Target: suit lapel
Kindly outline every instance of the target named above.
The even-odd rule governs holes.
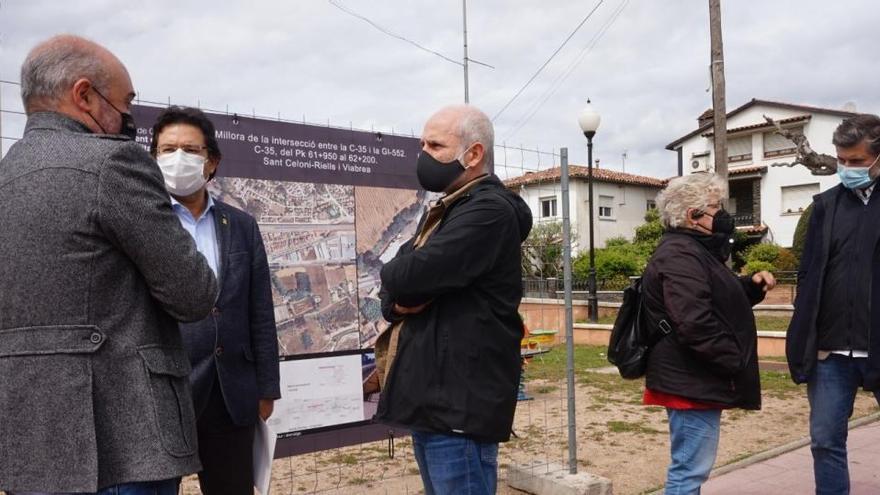
[[[225,279],[225,274],[228,264],[228,259],[230,244],[230,220],[225,210],[217,200],[215,200],[215,213],[214,217],[215,227],[215,231],[219,241],[220,259],[220,265],[218,268],[218,285],[221,285]]]

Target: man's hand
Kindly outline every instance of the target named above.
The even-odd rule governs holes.
[[[263,421],[267,421],[272,414],[274,409],[274,399],[259,399],[259,416]]]
[[[776,280],[772,273],[766,271],[762,271],[754,274],[751,279],[753,283],[762,287],[763,292],[768,292],[774,288],[776,284]]]
[[[430,303],[425,303],[420,305],[407,307],[395,303],[392,310],[393,312],[398,314],[403,315],[417,314],[423,311]]]

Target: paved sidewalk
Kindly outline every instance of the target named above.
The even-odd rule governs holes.
[[[774,494],[795,495],[815,493],[812,468],[812,460],[808,440],[803,440],[718,469],[718,473],[709,480],[702,488],[701,495],[769,495]],[[876,414],[852,423],[848,438],[848,455],[852,495],[880,494],[880,424],[877,420],[880,416]],[[854,424],[862,424],[853,428]]]

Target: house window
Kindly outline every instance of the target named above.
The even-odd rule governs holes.
[[[646,210],[649,210],[656,209],[656,201],[653,199],[648,199],[646,202]]]
[[[765,158],[796,154],[797,149],[795,143],[774,131],[763,133],[763,152]],[[803,126],[789,129],[793,134],[803,134]]]
[[[613,210],[614,196],[605,196],[599,195],[599,204],[598,211],[600,219],[613,219]]]
[[[752,159],[752,139],[750,135],[741,137],[729,139],[727,143],[728,149],[728,162],[748,161]]]
[[[540,198],[541,210],[541,217],[546,218],[557,217],[557,201],[556,197],[550,197],[546,198]]]
[[[790,186],[784,186],[781,188],[782,204],[782,213],[798,213],[803,211],[811,204],[813,196],[819,193],[819,183]]]

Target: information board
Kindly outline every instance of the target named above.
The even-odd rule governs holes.
[[[415,231],[419,219],[430,198],[418,186],[414,165],[420,145],[417,138],[220,114],[207,113],[216,128],[216,136],[223,157],[209,190],[213,197],[251,214],[258,222],[267,252],[281,363],[282,399],[277,402],[270,424],[283,438],[368,421],[375,411],[377,395],[364,392],[375,370],[372,348],[379,333],[388,325],[382,317],[379,297],[379,269]],[[152,127],[162,108],[137,105],[131,110],[138,127],[137,142],[148,148],[152,138]]]

